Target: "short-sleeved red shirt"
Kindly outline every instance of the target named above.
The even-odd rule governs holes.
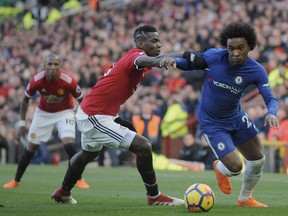
[[[51,81],[45,77],[45,71],[40,72],[31,78],[29,83],[26,88],[25,93],[26,97],[31,97],[36,94],[37,90],[40,94],[40,101],[38,107],[42,110],[52,113],[74,108],[73,96],[77,99],[81,99],[82,95],[82,92],[76,81],[71,74],[61,69],[59,75],[55,80]]]
[[[146,76],[151,70],[151,67],[140,68],[135,64],[135,60],[142,55],[146,55],[144,51],[136,48],[132,48],[134,49],[129,50],[126,54],[110,67],[110,68],[91,90],[89,94],[85,97],[81,103],[81,107],[87,115],[94,115],[98,114],[115,116],[119,111],[120,107],[136,90],[138,85]]]

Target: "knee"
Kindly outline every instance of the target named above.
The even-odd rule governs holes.
[[[142,136],[138,135],[136,135],[136,136],[132,142],[129,148],[129,151],[132,152],[138,156],[150,156],[152,153],[152,149],[151,144],[148,140],[148,139]]]
[[[145,138],[144,140],[143,138],[143,143],[142,141],[139,151],[140,149],[139,153],[139,156],[147,156],[151,155],[152,151],[152,146],[150,142]]]
[[[81,166],[85,166],[94,159],[98,156],[98,152],[88,152],[83,150],[79,152],[72,157],[70,161],[70,165],[76,169],[77,167]]]
[[[79,154],[82,156],[80,156],[82,161],[85,163],[88,163],[95,159],[99,154],[99,152],[89,152],[82,150],[82,152],[81,150]]]
[[[235,176],[239,175],[242,171],[243,168],[242,161],[237,162],[239,161],[235,162],[231,164],[228,166],[227,167],[227,168],[231,173],[234,177]]]

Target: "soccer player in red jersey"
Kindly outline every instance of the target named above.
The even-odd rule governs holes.
[[[134,128],[131,123],[126,121],[117,116],[121,105],[136,91],[137,86],[145,77],[150,71],[151,67],[168,68],[175,65],[175,60],[169,57],[159,56],[161,47],[159,36],[157,30],[152,26],[145,25],[136,29],[134,33],[134,40],[136,48],[132,48],[121,58],[115,63],[111,67],[97,83],[92,89],[90,93],[84,98],[79,107],[76,115],[77,125],[82,134],[82,150],[72,158],[61,187],[52,194],[51,198],[58,202],[73,204],[78,203],[71,195],[72,189],[88,163],[98,156],[99,152],[103,146],[128,150],[136,154],[136,165],[146,188],[147,194],[147,201],[149,205],[184,205],[183,200],[165,195],[159,192],[155,173],[152,162],[152,158],[151,143],[144,137],[136,133]]]
[[[18,187],[21,179],[31,159],[41,144],[47,142],[51,136],[54,126],[56,126],[60,138],[64,146],[64,149],[70,158],[77,153],[75,146],[75,115],[73,111],[74,105],[73,97],[77,99],[79,103],[82,101],[83,96],[82,92],[75,79],[71,74],[61,69],[61,62],[57,54],[49,54],[45,59],[44,70],[32,77],[26,88],[24,97],[21,104],[20,113],[19,131],[17,135],[19,140],[25,135],[25,120],[30,98],[38,92],[40,93],[40,101],[34,114],[28,135],[28,145],[24,150],[23,154],[19,162],[15,177],[15,178],[2,186],[5,188],[11,188]],[[77,182],[77,186],[81,188],[89,188],[89,186],[80,176]]]

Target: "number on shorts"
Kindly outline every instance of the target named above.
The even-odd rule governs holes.
[[[66,119],[66,124],[74,125],[74,119]]]
[[[242,117],[242,121],[247,124],[247,128],[249,128],[253,125],[252,124],[247,115],[243,115]]]

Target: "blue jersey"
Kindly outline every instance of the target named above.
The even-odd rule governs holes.
[[[205,73],[205,76],[202,95],[198,110],[198,116],[199,118],[224,121],[229,121],[238,117],[241,112],[241,99],[247,86],[252,84],[256,85],[266,104],[269,113],[276,115],[278,105],[276,100],[269,85],[267,73],[265,69],[251,57],[248,57],[245,63],[239,66],[238,65],[234,66],[229,63],[228,58],[228,53],[227,49],[209,49],[202,54],[208,66]]]
[[[278,104],[269,85],[267,73],[265,69],[251,57],[247,57],[246,62],[241,65],[231,65],[228,60],[228,53],[227,49],[209,49],[201,54],[207,63],[204,80],[201,99],[197,109],[197,115],[201,131],[208,142],[213,149],[216,155],[221,158],[234,150],[236,146],[246,142],[259,132],[247,114],[241,109],[241,99],[247,86],[253,84],[257,87],[265,102],[269,114],[277,115]],[[195,65],[182,58],[176,58],[177,67],[181,69],[188,70],[195,69]]]
[[[214,121],[228,122],[238,117],[242,111],[241,108],[241,99],[244,93],[245,88],[253,83],[257,87],[264,100],[268,110],[268,113],[276,115],[278,108],[277,102],[269,85],[267,73],[265,69],[251,57],[248,57],[245,63],[241,65],[231,65],[228,60],[228,53],[227,49],[209,49],[202,53],[202,54],[208,66],[205,70],[205,75],[202,92],[202,96],[197,111],[199,120],[210,120]],[[192,68],[188,66],[187,70]],[[192,70],[196,67],[193,65]],[[176,61],[178,65],[177,58]]]

